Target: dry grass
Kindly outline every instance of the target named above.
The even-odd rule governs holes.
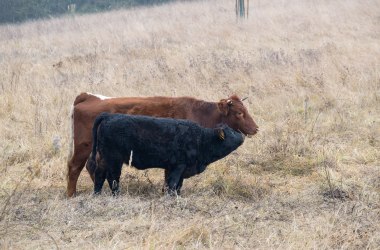
[[[380,20],[380,3],[374,0],[320,1],[305,0],[283,1],[251,1],[250,19],[237,23],[234,14],[234,1],[218,1],[178,3],[156,7],[64,18],[13,25],[0,26],[0,161],[2,180],[0,186],[0,248],[48,249],[53,248],[141,248],[146,249],[185,248],[332,249],[380,249]],[[76,95],[83,90],[113,96],[188,95],[215,101],[232,93],[249,97],[247,105],[260,127],[260,133],[227,158],[214,164],[203,174],[185,181],[182,198],[163,197],[160,193],[163,174],[158,170],[143,172],[124,168],[121,197],[114,199],[108,192],[99,197],[92,197],[92,183],[85,170],[79,179],[79,195],[71,200],[64,197],[66,165],[69,134],[69,108]]]

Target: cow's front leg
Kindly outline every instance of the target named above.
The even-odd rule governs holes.
[[[171,195],[175,195],[179,194],[177,192],[178,190],[179,192],[183,182],[182,174],[186,167],[186,165],[182,164],[179,165],[169,170],[167,182],[168,189],[168,193]],[[180,188],[177,190],[178,186]]]

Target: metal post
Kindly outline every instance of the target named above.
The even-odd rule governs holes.
[[[248,20],[249,12],[249,0],[247,0],[247,18]]]
[[[249,0],[235,0],[235,11],[237,19],[240,17],[241,18],[248,18],[249,12]]]
[[[245,13],[244,2],[244,0],[239,0],[240,2],[240,17],[244,17]]]

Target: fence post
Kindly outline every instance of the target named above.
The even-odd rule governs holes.
[[[76,10],[76,4],[70,4],[66,7],[68,8],[68,12],[72,14],[74,14]]]
[[[235,9],[236,17],[239,18],[248,18],[249,12],[249,0],[241,0],[235,0]],[[245,2],[245,1],[246,1],[246,5]]]

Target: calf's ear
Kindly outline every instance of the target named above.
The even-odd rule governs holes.
[[[232,106],[232,101],[228,99],[226,100],[227,99],[223,99],[218,102],[218,108],[221,113],[225,116],[227,116],[229,111],[230,106]]]
[[[216,128],[215,130],[215,134],[217,135],[220,140],[225,140],[225,134],[222,128]]]

